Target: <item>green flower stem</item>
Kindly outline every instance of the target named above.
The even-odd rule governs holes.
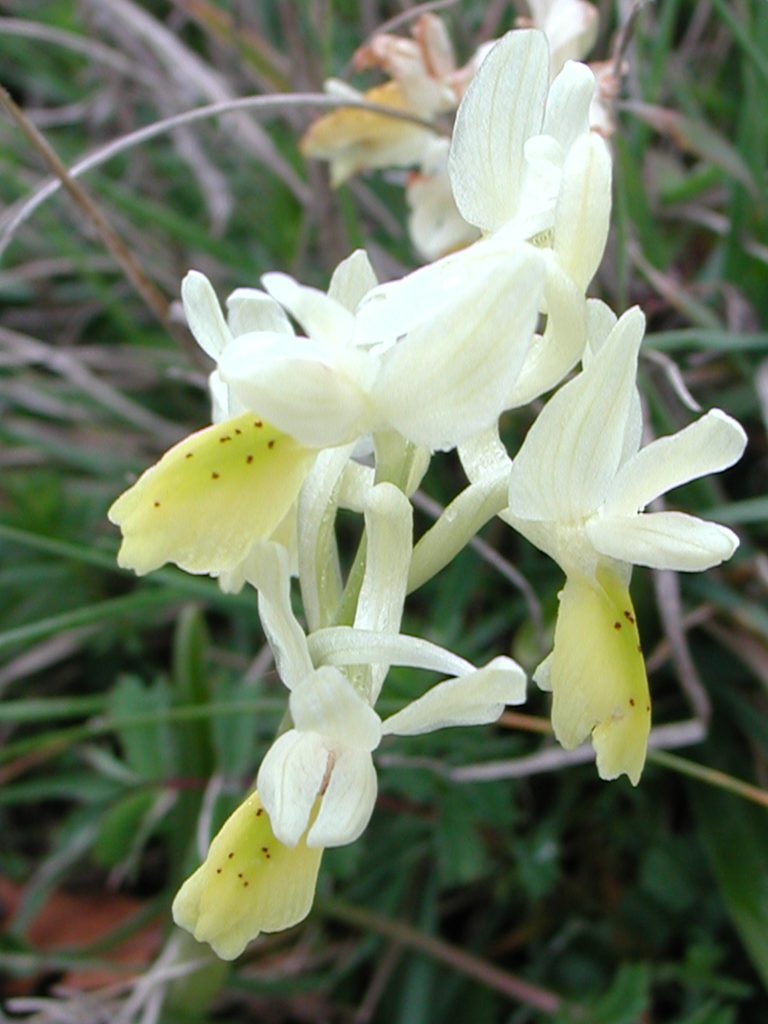
[[[332,625],[353,625],[356,609],[365,572],[367,547],[367,540],[364,532],[359,543],[352,566],[348,575],[341,601],[336,615],[332,621]]]
[[[375,436],[375,453],[376,459],[374,483],[390,482],[405,494],[417,451],[416,447],[395,433],[385,432]],[[366,536],[363,532],[352,566],[349,572],[340,604],[331,625],[353,625],[357,606],[366,566]]]
[[[475,536],[486,523],[505,508],[508,503],[508,490],[507,479],[504,475],[491,484],[483,482],[469,485],[445,508],[437,520],[420,538],[414,549],[408,584],[408,592],[412,593],[443,569]]]
[[[768,791],[762,789],[728,774],[665,751],[651,749],[647,752],[649,761],[670,769],[679,773],[733,793],[743,798],[764,807],[768,807]]]

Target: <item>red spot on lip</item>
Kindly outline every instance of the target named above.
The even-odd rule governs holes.
[[[219,473],[215,471],[211,473],[211,479],[216,480],[220,478],[220,474]]]
[[[614,624],[614,628],[615,630],[619,630],[623,627],[622,626],[620,622],[615,622]]]
[[[158,501],[156,501],[153,503],[155,508],[157,508],[161,507],[161,503]]]
[[[259,420],[255,420],[257,421],[254,421],[254,427],[258,428],[262,428],[263,426],[263,421]]]
[[[270,449],[274,448],[275,444],[275,442],[274,440],[270,440],[268,443],[268,448]]]
[[[253,455],[249,454],[246,458],[246,463],[251,465],[254,459]]]
[[[630,698],[629,701],[630,706],[634,707],[635,705],[635,700],[632,698]]]

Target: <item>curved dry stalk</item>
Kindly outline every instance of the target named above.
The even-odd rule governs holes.
[[[465,951],[434,936],[429,935],[402,921],[396,920],[359,906],[348,904],[339,900],[326,898],[317,902],[320,910],[326,915],[368,932],[373,931],[388,937],[404,947],[419,951],[463,974],[476,980],[510,999],[532,1007],[548,1015],[553,1015],[566,1007],[565,1000],[555,993],[500,968],[476,955]],[[577,1009],[571,1004],[567,1004],[570,1010]]]
[[[111,225],[101,210],[79,183],[74,180],[55,151],[35,126],[18,106],[6,90],[0,85],[0,104],[9,114],[34,149],[44,160],[57,177],[59,182],[95,229],[106,247],[114,256],[127,278],[150,310],[165,328],[170,324],[168,302],[154,283],[146,274],[127,245]]]
[[[12,35],[39,40],[62,46],[80,53],[121,73],[140,81],[146,81],[147,68],[143,66],[139,67],[119,51],[99,42],[59,28],[23,19],[11,18],[1,18],[0,23],[0,34]]]
[[[315,93],[296,93],[271,96],[249,96],[205,105],[168,117],[116,139],[65,169],[69,179],[76,179],[88,171],[100,166],[121,153],[181,126],[237,110],[272,111],[295,106],[328,109],[343,107],[364,110],[418,125],[439,134],[439,130],[431,123],[415,115],[379,104],[347,98],[333,97]],[[27,221],[39,206],[63,187],[61,180],[53,179],[38,188],[14,210],[9,211],[0,221],[0,257],[4,253],[20,226]]]
[[[527,756],[458,767],[448,772],[447,777],[455,782],[495,781],[502,779],[521,778],[561,769],[567,766],[590,763],[594,760],[594,752],[590,744],[585,744],[571,750],[565,750],[559,747],[549,747]],[[706,730],[698,719],[662,725],[652,729],[649,736],[649,750],[674,749],[699,743],[705,738]]]

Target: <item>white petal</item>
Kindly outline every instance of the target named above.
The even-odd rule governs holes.
[[[461,675],[474,671],[472,664],[447,650],[421,638],[400,634],[394,636],[355,629],[351,627],[340,626],[320,629],[312,633],[308,638],[309,649],[315,664],[337,665],[378,664],[383,663],[417,668],[454,675]]]
[[[509,33],[500,40],[483,61],[468,89],[458,110],[449,160],[449,171],[457,206],[465,219],[486,231],[494,230],[515,215],[523,171],[523,148],[527,138],[540,132],[549,75],[549,56],[545,37],[537,31],[518,31]]]
[[[554,242],[553,247],[564,268],[582,290],[586,289],[602,259],[608,234],[611,206],[611,185],[612,169],[610,153],[604,140],[595,134],[585,134],[578,139],[569,152],[563,170],[562,181],[555,212]]]
[[[425,260],[433,260],[462,248],[477,240],[479,236],[478,229],[466,222],[457,209],[450,185],[446,167],[426,174],[423,165],[421,173],[412,173],[406,184],[406,198],[409,210],[408,231],[415,248]]]
[[[358,600],[354,623],[355,628],[397,634],[399,630],[406,593],[412,550],[413,517],[411,504],[402,492],[391,483],[382,483],[374,487],[366,503],[365,518],[367,543],[365,572]],[[389,665],[366,666],[369,686],[366,696],[371,704],[375,703]]]
[[[370,753],[356,750],[344,750],[337,757],[332,770],[328,786],[323,796],[319,812],[307,836],[307,844],[311,847],[333,847],[347,844],[356,840],[367,826],[374,808],[377,794],[377,776]]]
[[[389,347],[415,328],[430,323],[434,315],[451,297],[463,280],[468,260],[487,259],[489,250],[495,251],[488,242],[478,242],[460,253],[450,255],[418,269],[401,278],[380,285],[367,294],[357,310],[354,339],[357,345]]]
[[[601,349],[617,322],[617,316],[605,302],[595,298],[589,298],[587,302],[587,333],[588,345],[584,354],[584,365],[586,366],[592,355]]]
[[[596,510],[602,503],[618,468],[635,384],[637,353],[643,335],[644,317],[635,307],[620,318],[608,340],[582,373],[560,389],[546,405],[531,428],[510,470],[509,511],[513,517],[526,520],[576,521]]]
[[[202,273],[193,270],[188,272],[181,284],[181,294],[185,314],[189,328],[199,345],[212,359],[217,360],[230,341],[232,336],[225,320],[216,294],[208,279]]]
[[[351,313],[339,302],[317,289],[301,285],[287,274],[273,272],[264,275],[261,280],[267,292],[302,325],[306,333],[312,338],[332,346],[344,345],[352,334],[354,321]]]
[[[229,326],[234,337],[242,334],[265,331],[281,334],[293,335],[294,331],[287,316],[281,306],[270,296],[261,290],[252,288],[238,288],[226,300]]]
[[[332,276],[327,296],[349,311],[353,313],[366,294],[378,285],[376,275],[372,267],[366,251],[362,249],[358,249],[338,265]]]
[[[304,614],[310,634],[334,620],[342,592],[341,576],[334,528],[339,478],[353,453],[353,445],[320,452],[314,466],[308,475],[300,492],[298,505],[300,528],[298,540],[299,574]]]
[[[291,692],[290,709],[296,728],[301,731],[316,733],[324,738],[330,746],[337,750],[353,748],[370,752],[378,746],[381,736],[381,725],[379,717],[338,669],[328,666],[317,669]]]
[[[452,293],[447,295],[428,323],[419,326],[381,356],[381,369],[371,392],[381,415],[403,436],[432,450],[449,450],[494,422],[504,408],[532,338],[543,285],[543,260],[537,250],[523,244],[503,254],[488,250],[484,256],[467,260],[463,269],[457,260]]]
[[[595,76],[585,64],[573,61],[568,61],[552,83],[547,98],[542,134],[553,136],[567,152],[579,136],[589,132],[589,111],[596,86]]]
[[[212,423],[217,424],[240,415],[247,410],[238,403],[232,400],[229,387],[223,382],[217,368],[209,375],[208,386],[211,399],[212,417]]]
[[[701,571],[717,565],[731,557],[740,542],[735,533],[726,527],[678,512],[657,512],[633,515],[601,518],[587,524],[587,533],[595,548],[604,555],[629,563],[660,569],[673,569],[679,571]]]
[[[281,545],[270,544],[260,547],[257,559],[249,564],[248,578],[258,589],[259,618],[275,659],[276,666],[281,679],[288,689],[293,689],[312,673],[313,665],[310,657],[305,634],[294,614],[291,606],[290,583],[291,576],[288,552]]]
[[[363,353],[348,353],[342,357],[343,366],[336,361],[338,354],[316,341],[263,332],[243,335],[233,341],[221,357],[219,370],[223,380],[229,384],[235,397],[276,426],[308,446],[320,448],[343,444],[364,433],[369,414],[365,394],[354,374],[360,369],[352,360],[359,355],[362,368]]]
[[[292,729],[278,738],[269,750],[261,764],[257,778],[257,786],[262,801],[268,813],[274,834],[284,845],[295,846],[307,828],[312,810],[328,767],[329,753],[318,734]]]
[[[447,680],[435,686],[424,695],[384,721],[382,734],[416,735],[451,726],[486,724],[496,721],[506,705],[523,703],[525,699],[526,677],[521,667],[509,657],[497,657],[483,668],[461,677]]]
[[[544,302],[547,314],[547,321],[543,336],[536,335],[527,354],[520,373],[507,400],[507,408],[516,408],[526,404],[553,388],[576,364],[583,354],[586,343],[586,306],[583,294],[550,251],[547,255],[544,285]]]
[[[714,409],[692,424],[675,434],[657,439],[642,449],[630,460],[624,464],[617,475],[606,502],[606,514],[617,515],[639,511],[655,498],[678,486],[708,474],[721,471],[733,465],[742,456],[746,443],[746,434],[738,422],[720,410]]]
[[[480,432],[469,439],[459,447],[458,452],[463,469],[471,483],[478,483],[488,478],[496,477],[509,471],[511,460],[504,445],[500,439],[498,422],[487,429]]]

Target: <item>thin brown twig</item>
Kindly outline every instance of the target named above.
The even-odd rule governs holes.
[[[626,21],[621,26],[615,37],[609,60],[611,67],[611,79],[615,86],[611,93],[608,105],[610,107],[609,116],[611,123],[615,123],[618,99],[622,80],[627,69],[624,60],[626,53],[634,35],[638,19],[641,12],[652,0],[635,0]]]
[[[555,993],[512,974],[477,956],[421,931],[405,922],[386,917],[366,908],[351,905],[335,899],[325,899],[318,902],[319,909],[326,915],[367,931],[375,931],[392,939],[411,949],[421,952],[482,983],[512,1000],[533,1007],[543,1013],[553,1015],[564,1008],[564,1000]],[[578,1009],[569,1003],[571,1012]]]
[[[679,578],[677,574],[667,570],[653,572],[654,589],[656,593],[657,605],[664,632],[668,640],[673,661],[680,685],[695,715],[706,726],[711,718],[711,704],[706,690],[700,678],[691,654],[683,621]]]
[[[428,0],[428,2],[417,4],[385,21],[376,28],[375,35],[389,32],[411,22],[423,14],[446,9],[455,6],[458,0]]]
[[[616,81],[620,81],[623,61],[635,31],[638,19],[642,11],[653,0],[634,0],[633,6],[626,20],[620,29],[615,39],[611,54],[612,70],[613,76]]]
[[[105,246],[113,255],[128,279],[151,312],[166,329],[170,326],[169,304],[163,295],[145,273],[131,251],[111,225],[99,207],[80,184],[76,182],[53,148],[16,103],[4,87],[0,86],[0,104],[12,118],[32,147],[42,158],[74,202],[97,232]]]

